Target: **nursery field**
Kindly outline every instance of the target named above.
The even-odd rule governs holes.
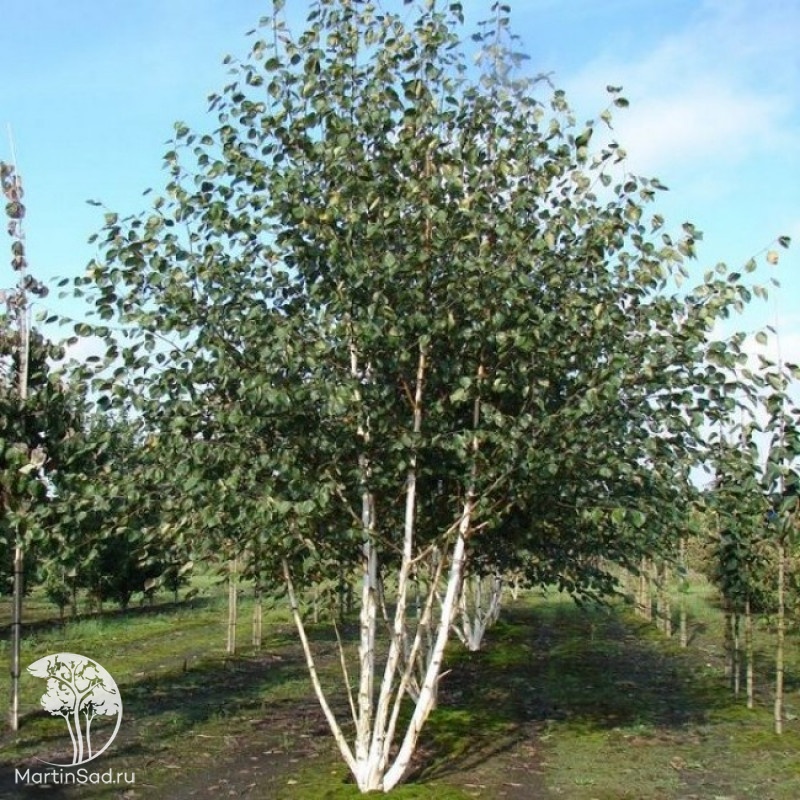
[[[788,648],[785,733],[772,734],[769,650],[771,635],[766,624],[757,631],[757,709],[750,710],[730,692],[724,673],[722,617],[708,588],[700,584],[689,597],[689,647],[684,650],[633,614],[625,603],[580,608],[556,593],[530,594],[509,605],[489,633],[483,652],[471,654],[451,641],[438,707],[427,725],[412,779],[392,793],[399,798],[544,798],[575,800],[745,800],[796,800],[800,795],[800,720],[800,662],[792,642]],[[266,615],[263,646],[256,651],[250,642],[248,601],[242,599],[237,655],[225,654],[225,598],[210,586],[189,603],[158,605],[57,623],[46,604],[32,599],[28,608],[38,621],[28,626],[23,644],[23,664],[59,650],[89,655],[111,671],[121,691],[125,711],[119,734],[96,768],[135,776],[134,784],[39,787],[15,783],[16,772],[64,749],[65,721],[38,708],[42,685],[30,676],[22,676],[22,722],[17,736],[5,730],[0,741],[0,798],[203,798],[244,797],[290,800],[359,797],[339,757],[313,694],[287,610],[275,607]],[[334,632],[321,624],[310,628],[323,682],[333,687],[340,675]],[[346,697],[334,697],[335,711],[346,713]],[[0,691],[7,697],[8,679],[5,669]],[[8,658],[7,631],[3,637],[3,658]]]

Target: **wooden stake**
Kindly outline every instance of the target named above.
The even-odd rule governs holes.
[[[228,584],[229,588],[228,617],[227,640],[227,653],[231,655],[235,654],[236,648],[236,636],[238,607],[238,560],[235,556],[229,563],[229,580]]]

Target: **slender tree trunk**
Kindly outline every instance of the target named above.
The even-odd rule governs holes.
[[[650,560],[647,559],[643,562],[645,571],[642,586],[643,595],[642,600],[644,611],[644,618],[648,621],[653,621],[653,605],[652,582],[652,565]]]
[[[476,652],[481,649],[486,632],[496,621],[499,615],[503,586],[502,577],[498,575],[488,576],[471,575],[465,578],[458,606],[458,616],[453,626],[454,632],[469,651]],[[485,590],[487,582],[489,583],[487,599]]]
[[[669,596],[669,569],[665,560],[658,564],[654,564],[653,572],[655,581],[656,607],[656,618],[657,626],[662,633],[667,637],[672,637],[671,606]]]
[[[664,594],[663,590],[661,564],[654,560],[652,568],[652,583],[654,590],[654,600],[655,614],[654,616],[657,629],[663,633],[664,629]]]
[[[77,619],[78,615],[78,594],[77,581],[74,577],[71,586],[71,615],[73,619]]]
[[[754,670],[753,621],[750,598],[748,596],[745,600],[745,606],[744,610],[745,618],[744,628],[745,644],[746,674],[746,685],[747,709],[754,709]]]
[[[671,638],[673,634],[672,613],[672,609],[669,584],[670,578],[670,572],[668,564],[665,561],[662,567],[662,573],[663,609],[663,626],[664,633],[667,638]]]
[[[776,734],[782,734],[783,729],[784,677],[785,614],[785,579],[786,565],[785,544],[782,538],[778,545],[777,614],[777,633],[775,665],[774,729]]]
[[[312,621],[314,624],[318,624],[320,620],[320,594],[319,585],[316,581],[312,588]]]
[[[688,572],[686,554],[686,538],[681,536],[679,547],[680,596],[679,607],[679,643],[682,648],[688,647],[687,595],[689,586],[688,579]]]
[[[660,629],[659,589],[659,569],[655,560],[649,560],[649,569],[647,579],[647,606],[646,611],[648,620],[655,622],[656,626]]]
[[[14,559],[13,572],[14,576],[12,626],[11,691],[9,720],[11,730],[15,732],[19,729],[19,699],[20,659],[22,619],[24,588],[23,582],[24,578],[24,559],[22,546],[17,545],[14,550]]]
[[[235,653],[236,649],[236,639],[238,608],[238,559],[235,557],[229,561],[228,598],[228,616],[227,633],[226,652],[231,655]]]
[[[263,637],[263,593],[260,585],[257,579],[254,589],[254,601],[252,619],[252,643],[255,648],[260,649],[262,645]]]
[[[741,616],[738,611],[734,611],[731,618],[732,630],[732,687],[734,696],[739,697],[741,688],[741,647],[740,624]]]
[[[685,602],[682,597],[679,613],[679,643],[682,648],[688,648],[688,623],[687,612]]]
[[[348,767],[354,776],[357,772],[356,761],[348,743],[330,707],[320,681],[300,611],[288,563],[284,558],[283,565],[283,570],[291,612],[299,635],[311,681],[316,694],[335,740]]]
[[[732,604],[729,598],[725,597],[723,601],[724,603],[724,641],[725,663],[725,676],[728,680],[731,687],[733,682],[733,617]]]
[[[349,589],[349,583],[346,581],[343,567],[339,572],[337,588],[339,621],[343,624],[346,617],[348,602],[347,598]]]
[[[374,686],[376,662],[375,646],[378,608],[379,599],[377,550],[369,533],[363,545],[362,597],[360,615],[359,663],[360,667],[360,679],[358,695],[358,715],[356,725],[355,758],[357,763],[362,764],[368,761],[370,739],[373,729],[374,697]],[[374,504],[371,496],[367,492],[363,499],[363,523],[368,531],[374,531],[373,516]]]
[[[635,608],[637,616],[644,618],[644,559],[640,559],[636,585],[635,602]]]

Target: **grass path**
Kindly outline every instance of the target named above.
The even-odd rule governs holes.
[[[613,800],[797,800],[800,794],[800,735],[797,722],[790,721],[782,738],[772,735],[766,689],[759,710],[749,711],[728,693],[722,674],[718,612],[701,597],[693,609],[694,644],[683,652],[622,607],[581,609],[559,597],[550,595],[509,608],[490,634],[485,652],[470,654],[452,645],[439,703],[424,733],[412,781],[391,795],[400,799]],[[33,679],[23,682],[23,725],[18,738],[5,731],[0,741],[0,798],[163,798],[169,800],[240,797],[298,800],[354,798],[359,796],[341,764],[316,703],[288,619],[273,613],[262,650],[256,653],[242,640],[242,656],[224,656],[223,606],[213,597],[195,608],[174,607],[36,629],[25,643],[25,662],[61,649],[90,654],[112,671],[126,703],[122,730],[101,768],[136,772],[136,786],[128,790],[103,787],[23,789],[13,784],[13,768],[64,745],[63,721],[37,710],[41,686]],[[332,637],[321,627],[313,631],[324,682],[332,687],[339,674]],[[796,661],[790,664],[788,710],[800,706]],[[345,712],[344,697],[334,692],[334,705]]]

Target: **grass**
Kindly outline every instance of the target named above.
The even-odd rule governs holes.
[[[758,708],[750,712],[728,689],[723,675],[721,616],[706,586],[698,585],[687,598],[692,645],[684,651],[622,606],[579,608],[560,595],[532,596],[506,610],[481,653],[469,653],[453,643],[440,689],[440,703],[424,730],[411,781],[392,794],[399,799],[562,798],[569,800],[664,800],[716,798],[794,800],[800,796],[799,750],[800,664],[794,641],[787,647],[788,720],[781,738],[771,732],[770,686],[767,682],[772,633],[763,625],[756,640],[760,672]],[[136,797],[197,798],[230,795],[296,800],[343,800],[360,796],[336,752],[308,681],[305,665],[284,609],[275,609],[266,616],[264,646],[257,652],[249,643],[249,601],[240,603],[239,655],[225,655],[225,600],[211,585],[191,606],[167,604],[54,624],[44,603],[29,602],[37,617],[24,639],[23,664],[60,649],[92,655],[112,673],[120,686],[125,706],[123,726],[102,767],[136,772]],[[64,743],[63,720],[45,715],[37,704],[43,687],[28,675],[22,682],[23,723],[17,737],[5,732],[0,740],[0,766],[9,776],[14,767]],[[333,634],[322,625],[311,629],[321,674],[338,712],[346,715],[346,699],[334,687],[339,675]],[[59,797],[119,797],[119,789],[99,786],[60,790]],[[0,797],[19,797],[7,779],[0,783]],[[5,673],[0,692],[8,691]]]
[[[798,728],[790,725],[782,737],[773,735],[769,686],[762,680],[758,709],[746,710],[743,699],[732,697],[723,675],[721,615],[709,600],[707,587],[699,587],[688,600],[693,638],[691,649],[684,650],[665,640],[652,627],[618,609],[577,611],[558,603],[548,603],[538,617],[562,641],[541,657],[542,694],[552,709],[541,737],[547,747],[548,787],[553,794],[578,800],[643,800],[667,798],[770,798],[784,800],[800,797],[800,778],[795,755],[800,744]],[[763,664],[768,663],[770,636],[761,630],[756,642]],[[789,672],[796,674],[799,666],[794,653]],[[797,691],[789,699],[790,707],[798,703]]]

